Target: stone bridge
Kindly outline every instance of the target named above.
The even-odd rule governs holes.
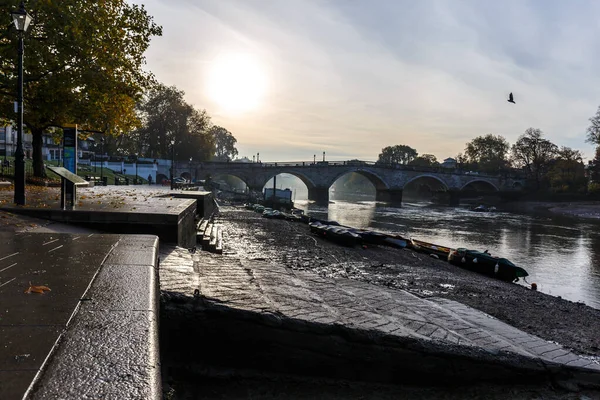
[[[467,191],[493,191],[502,194],[519,191],[523,188],[524,180],[506,175],[486,175],[439,167],[431,168],[400,165],[391,165],[353,161],[344,162],[325,162],[309,163],[305,162],[261,163],[213,162],[192,163],[180,162],[175,163],[175,175],[190,179],[205,179],[225,175],[237,177],[245,183],[249,189],[261,192],[268,181],[279,174],[290,174],[299,178],[308,187],[308,199],[323,203],[329,201],[329,189],[337,179],[346,174],[354,172],[366,177],[376,188],[376,200],[401,204],[403,189],[408,185],[415,182],[436,186],[442,190],[448,192],[450,204],[457,204],[461,196]]]

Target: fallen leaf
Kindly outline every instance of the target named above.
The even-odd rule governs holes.
[[[46,286],[35,286],[30,283],[32,282],[29,282],[29,288],[23,293],[35,293],[44,294],[45,291],[51,291],[51,289]]]

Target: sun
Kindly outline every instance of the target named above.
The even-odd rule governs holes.
[[[216,103],[227,111],[236,112],[243,112],[252,110],[258,108],[266,91],[266,75],[264,67],[261,64],[254,56],[244,53],[222,53],[212,63],[208,75],[208,94]]]

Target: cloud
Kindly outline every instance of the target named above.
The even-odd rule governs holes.
[[[594,114],[599,102],[596,88],[600,83],[596,72],[598,63],[598,3],[586,0],[571,4],[559,1],[516,1],[498,2],[429,0],[419,1],[319,1],[233,0],[216,2],[211,0],[145,1],[149,10],[164,27],[164,37],[153,42],[149,56],[149,66],[164,83],[176,85],[185,91],[190,102],[209,111],[216,123],[227,127],[237,137],[240,154],[253,154],[260,148],[262,160],[306,159],[325,150],[333,157],[375,159],[383,146],[406,143],[422,153],[431,153],[442,159],[462,151],[466,142],[477,136],[489,133],[501,134],[513,143],[530,125],[542,129],[553,142],[581,149],[590,157],[594,152],[584,141],[588,118]],[[219,110],[205,94],[205,68],[219,51],[249,51],[261,59],[270,76],[269,91],[260,109],[244,115],[230,115]],[[509,92],[515,93],[516,105],[505,102]]]

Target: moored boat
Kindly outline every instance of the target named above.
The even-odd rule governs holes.
[[[415,250],[420,252],[429,254],[433,254],[437,256],[442,259],[447,260],[450,253],[452,249],[447,247],[418,240],[414,239],[410,239],[411,247]]]
[[[502,280],[510,282],[516,281],[520,278],[528,276],[528,273],[522,268],[517,266],[507,259],[492,256],[487,251],[483,252],[461,248],[452,250],[448,256],[448,262],[454,265],[476,272]]]
[[[367,230],[353,230],[353,232],[359,235],[364,243],[368,244],[379,245],[385,245],[386,238],[388,238],[388,235],[379,232]]]
[[[324,230],[324,237],[331,241],[342,245],[351,247],[357,245],[361,242],[361,237],[357,234],[348,229],[342,228],[338,226],[333,226],[329,225]]]
[[[388,236],[383,240],[383,245],[384,245],[396,248],[406,248],[408,245],[408,241],[405,239],[398,236]]]
[[[309,222],[309,228],[312,234],[313,233],[322,236],[324,233],[327,226],[319,221],[312,221],[314,222]]]

